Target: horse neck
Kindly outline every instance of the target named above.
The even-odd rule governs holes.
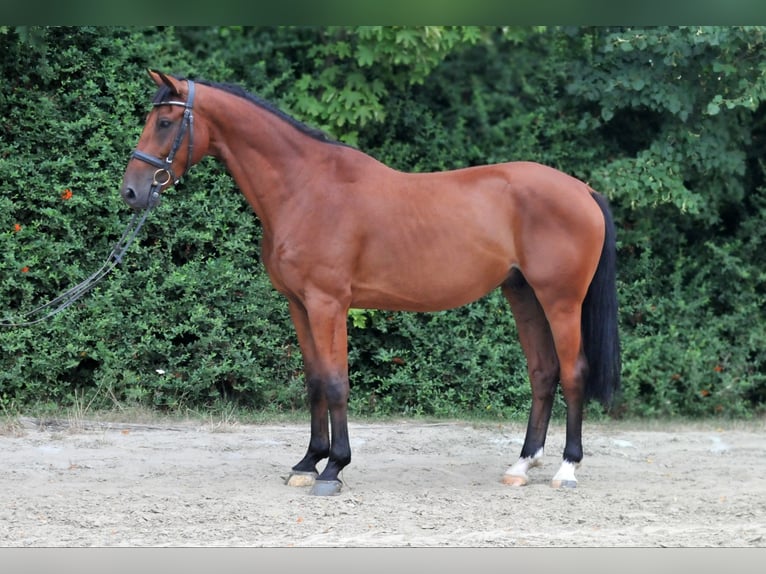
[[[237,185],[260,219],[267,233],[279,219],[279,213],[288,207],[295,190],[302,187],[298,179],[305,174],[310,163],[318,160],[331,144],[320,142],[302,133],[274,114],[236,96],[225,94],[218,97],[226,100],[224,105],[214,101],[209,109],[199,109],[210,121],[210,153],[224,164]]]

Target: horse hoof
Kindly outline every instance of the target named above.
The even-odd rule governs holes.
[[[577,485],[577,480],[557,480],[553,479],[551,483],[552,488],[558,489],[561,488],[574,489]]]
[[[292,471],[286,481],[286,485],[294,487],[299,487],[312,486],[315,482],[318,475],[316,472],[310,472]]]
[[[316,480],[310,492],[311,495],[316,496],[335,496],[340,494],[342,486],[342,482],[339,480]]]
[[[504,474],[502,478],[502,483],[509,486],[518,487],[524,486],[528,484],[528,477],[518,475]]]

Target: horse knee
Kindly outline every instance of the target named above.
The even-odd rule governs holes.
[[[331,407],[344,404],[348,402],[349,394],[349,386],[348,377],[312,377],[307,380],[307,392],[309,400],[313,405],[322,402]]]
[[[307,377],[306,382],[306,389],[309,400],[311,404],[315,404],[323,399],[325,394],[323,381],[320,377]]]
[[[333,377],[326,380],[325,395],[329,408],[347,405],[349,397],[349,382],[347,377]]]

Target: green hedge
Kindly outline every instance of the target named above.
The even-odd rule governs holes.
[[[242,84],[292,114],[402,170],[428,171],[516,159],[540,160],[584,179],[611,198],[619,234],[619,288],[624,380],[617,416],[755,416],[766,405],[764,301],[764,153],[766,149],[763,28],[349,28],[0,28],[0,315],[12,315],[46,301],[97,269],[131,216],[118,195],[122,172],[139,135],[153,90],[144,69],[151,67],[187,76]],[[21,408],[42,404],[65,406],[83,395],[100,408],[134,403],[163,409],[200,408],[226,399],[256,410],[292,410],[305,408],[300,355],[284,301],[272,288],[259,261],[260,224],[222,167],[208,158],[162,200],[123,263],[104,283],[66,312],[34,328],[0,329],[0,405]],[[462,309],[428,315],[355,310],[350,317],[351,406],[354,413],[522,416],[530,402],[525,366],[509,310],[498,292]]]

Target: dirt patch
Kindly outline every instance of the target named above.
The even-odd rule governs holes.
[[[585,458],[578,472],[579,486],[574,490],[553,490],[548,483],[558,468],[564,437],[562,426],[551,427],[544,466],[530,472],[531,484],[519,489],[500,484],[501,473],[517,458],[525,426],[452,422],[431,424],[405,422],[349,425],[354,459],[342,476],[345,486],[339,497],[318,498],[282,484],[292,464],[302,457],[308,440],[308,425],[229,425],[175,424],[171,426],[91,423],[72,429],[22,418],[16,430],[0,436],[0,546],[577,546],[766,546],[766,446],[763,422],[748,424],[651,425],[650,430],[624,424],[585,424]]]

